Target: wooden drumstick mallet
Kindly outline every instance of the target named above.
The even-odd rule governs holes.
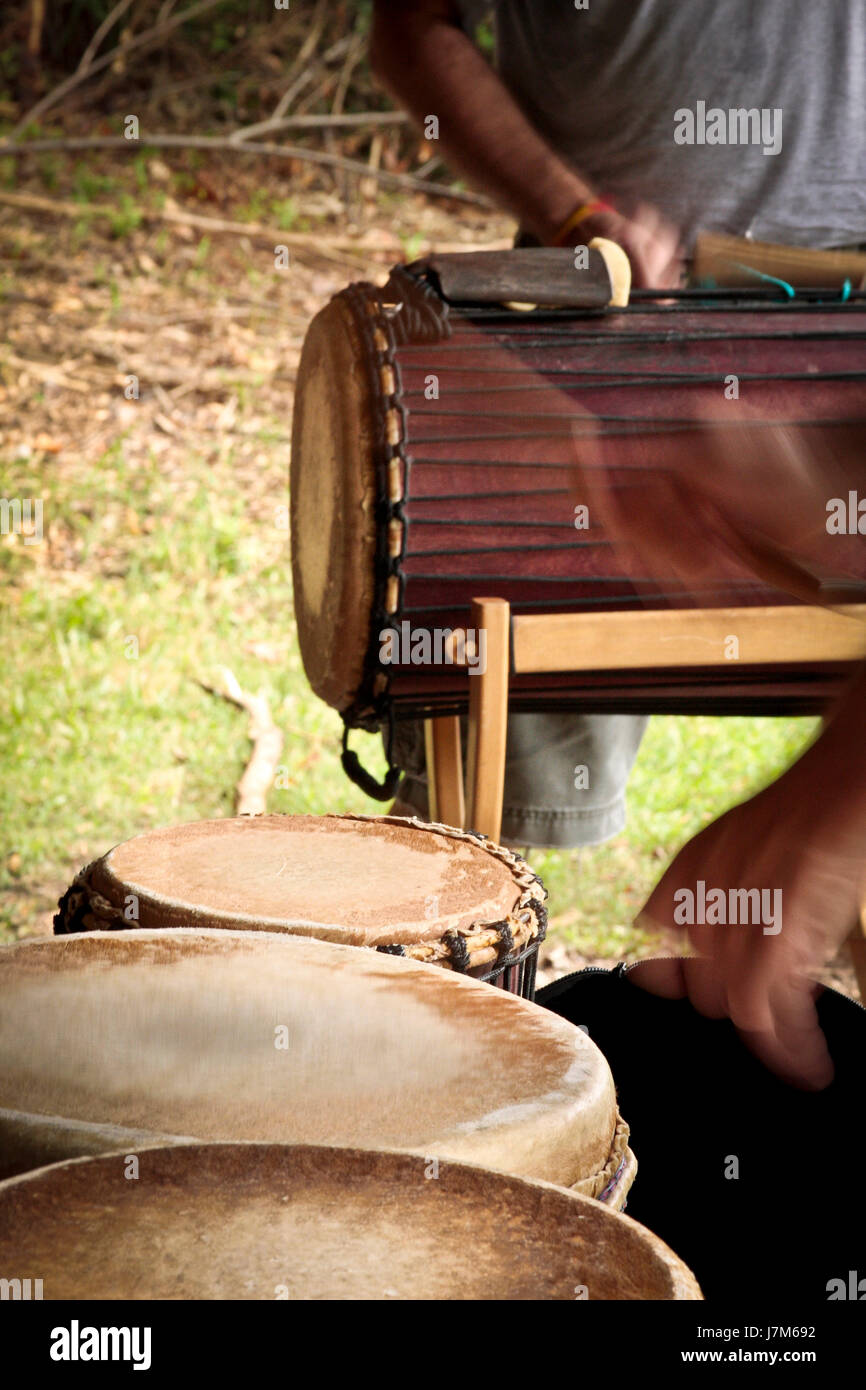
[[[577,264],[574,249],[544,247],[434,255],[408,268],[435,277],[442,299],[451,304],[494,304],[531,310],[540,307],[601,309],[628,306],[631,287],[631,267],[625,252],[616,244],[604,238],[594,238],[587,247],[586,264]]]

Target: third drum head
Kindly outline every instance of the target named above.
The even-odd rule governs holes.
[[[464,1164],[443,1163],[435,1170],[419,1156],[336,1148],[251,1144],[208,1144],[139,1150],[137,1181],[127,1181],[127,1159],[117,1155],[61,1163],[0,1184],[0,1244],[14,1268],[40,1271],[40,1296],[46,1299],[477,1300],[688,1300],[702,1297],[692,1274],[660,1240],[633,1221],[590,1200],[546,1184],[518,1179]]]

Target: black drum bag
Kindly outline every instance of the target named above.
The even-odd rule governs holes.
[[[799,1091],[776,1079],[744,1046],[730,1022],[704,1019],[687,1000],[670,1000],[648,993],[629,980],[627,966],[610,971],[591,969],[558,980],[540,991],[536,1002],[586,1029],[609,1061],[639,1169],[628,1200],[628,1214],[659,1235],[693,1270],[707,1299],[758,1301],[771,1306],[781,1298],[801,1305],[855,1294],[866,1300],[866,1200],[862,1185],[862,1110],[866,1096],[866,1008],[828,988],[816,1004],[836,1070],[835,1081],[821,1093]]]

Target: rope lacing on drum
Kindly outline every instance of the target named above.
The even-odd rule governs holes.
[[[430,269],[424,261],[417,261],[408,266],[398,265],[391,270],[388,281],[380,293],[388,317],[394,331],[395,344],[399,346],[438,343],[452,335],[447,307],[434,284],[430,280]],[[390,307],[399,305],[399,311],[389,312]]]
[[[368,284],[351,285],[343,293],[350,303],[366,349],[363,362],[370,378],[370,397],[376,408],[375,434],[380,442],[375,454],[377,526],[374,589],[370,629],[361,683],[351,706],[342,713],[344,724],[342,763],[346,775],[368,795],[383,802],[394,798],[402,771],[393,763],[394,717],[390,696],[390,672],[379,660],[380,633],[400,621],[404,604],[405,584],[404,568],[408,530],[405,502],[408,496],[411,461],[406,451],[408,411],[396,353],[398,343],[426,344],[451,336],[447,309],[430,285],[400,265],[393,270],[386,286],[380,290]],[[383,722],[387,724],[386,739],[387,773],[380,783],[362,767],[356,754],[347,749],[348,728],[361,727],[373,732]]]
[[[461,973],[466,973],[470,966],[470,954],[465,935],[455,928],[450,928],[443,935],[443,939],[448,945],[453,969]]]
[[[375,452],[376,502],[376,547],[374,573],[374,593],[363,673],[358,692],[350,707],[342,712],[344,731],[341,761],[346,775],[368,795],[380,801],[392,800],[402,772],[393,762],[394,726],[389,691],[389,674],[379,660],[380,634],[399,618],[404,596],[402,565],[405,558],[407,523],[403,507],[410,467],[403,451],[406,437],[406,408],[402,401],[402,384],[394,357],[395,333],[380,291],[364,284],[350,286],[343,293],[350,303],[366,349],[363,358],[370,380],[370,399],[374,402],[377,415],[374,426],[379,445]],[[384,721],[387,725],[386,741],[387,773],[380,783],[362,767],[356,754],[348,750],[348,729],[358,726],[374,732]]]

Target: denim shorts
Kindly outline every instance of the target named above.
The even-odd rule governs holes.
[[[646,716],[545,713],[512,713],[508,719],[504,804],[501,838],[519,846],[569,848],[599,844],[621,832],[626,822],[625,786],[648,721]],[[429,814],[422,723],[410,722],[396,723],[393,759],[404,771],[397,798],[415,808],[422,820]],[[465,718],[462,722],[464,758],[467,743]]]

